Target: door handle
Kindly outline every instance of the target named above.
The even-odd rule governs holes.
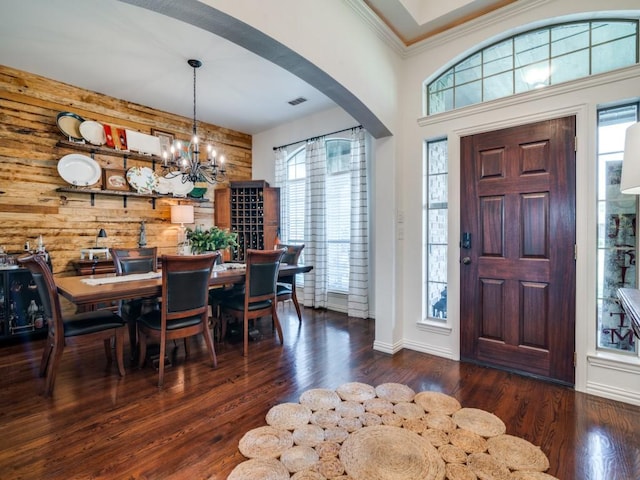
[[[465,257],[462,259],[462,263],[465,265],[467,265],[471,264],[471,258],[469,257]]]

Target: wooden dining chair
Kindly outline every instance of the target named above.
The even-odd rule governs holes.
[[[116,275],[128,275],[128,274],[153,272],[157,271],[157,247],[144,247],[140,248],[110,248],[109,252],[114,264]],[[128,325],[131,354],[131,358],[134,359],[137,351],[138,339],[136,323],[137,318],[146,311],[159,309],[157,297],[146,297],[119,301],[119,312]]]
[[[102,340],[108,361],[112,363],[112,340],[115,344],[116,361],[120,377],[125,375],[123,359],[125,322],[121,317],[110,310],[96,310],[63,317],[59,297],[53,275],[44,257],[36,254],[22,257],[18,259],[19,263],[29,269],[36,285],[41,299],[48,325],[48,333],[40,365],[39,373],[41,377],[46,376],[44,395],[49,397],[53,391],[56,376],[65,346],[72,344],[79,344]]]
[[[123,275],[135,273],[144,273],[152,271],[157,271],[157,247],[144,247],[140,248],[110,248],[109,251],[114,263],[115,269],[117,275]]]
[[[208,326],[208,295],[209,281],[214,263],[219,255],[218,251],[210,254],[189,256],[169,255],[162,255],[162,299],[160,309],[144,313],[137,321],[139,340],[139,354],[138,367],[142,367],[145,361],[148,339],[158,341],[160,348],[158,368],[159,373],[158,386],[163,386],[166,349],[166,341],[203,334],[213,367],[218,366],[211,332]]]
[[[300,323],[302,319],[300,306],[297,298],[296,287],[296,282],[295,275],[288,276],[279,278],[277,282],[277,302],[279,303],[291,300],[293,303],[296,310],[299,321]],[[274,248],[285,248],[285,252],[281,260],[281,264],[298,265],[300,257],[305,245],[291,245],[279,244]]]
[[[271,315],[273,324],[277,330],[280,342],[283,345],[283,332],[277,315],[276,286],[280,261],[286,249],[268,250],[261,250],[247,249],[245,259],[246,268],[245,279],[245,288],[243,294],[232,294],[220,300],[220,310],[222,318],[228,315],[243,322],[243,355],[248,356],[248,326],[249,320]],[[226,331],[226,318],[223,318],[223,338]]]

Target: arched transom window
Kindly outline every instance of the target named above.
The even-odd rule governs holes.
[[[638,20],[592,20],[555,25],[526,32],[501,41],[472,54],[450,68],[426,86],[427,114],[431,115],[527,91],[625,67],[638,63]]]

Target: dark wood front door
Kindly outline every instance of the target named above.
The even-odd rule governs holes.
[[[461,140],[461,233],[461,357],[466,360],[505,368],[570,384],[574,384],[575,299],[575,116],[465,137]]]

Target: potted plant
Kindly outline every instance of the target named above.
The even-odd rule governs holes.
[[[228,248],[237,246],[237,233],[231,232],[227,229],[222,229],[215,226],[208,229],[203,229],[198,226],[193,230],[187,227],[186,234],[191,246],[192,253],[197,254],[201,254],[207,252],[222,251]]]

